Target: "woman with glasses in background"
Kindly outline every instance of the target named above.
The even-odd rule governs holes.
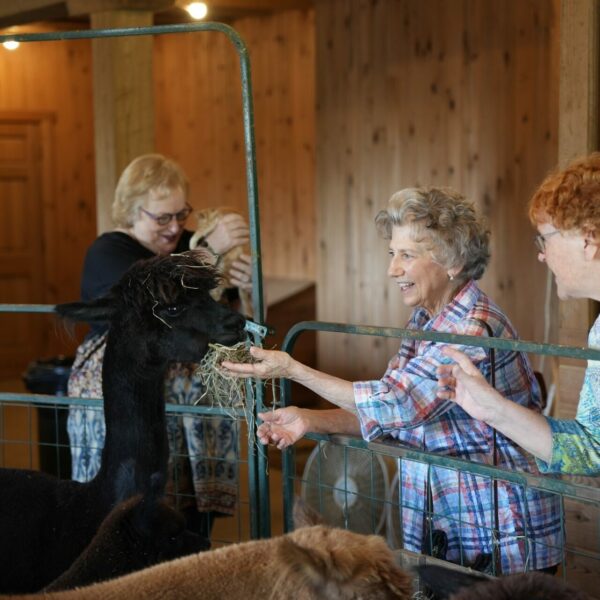
[[[438,371],[438,397],[452,400],[473,417],[487,423],[534,455],[542,472],[593,475],[600,474],[600,361],[588,361],[575,420],[560,420],[544,416],[508,400],[489,385],[466,355],[455,349],[447,348],[444,353],[457,363],[453,365],[442,365]],[[565,170],[553,172],[543,182],[531,199],[528,216],[539,232],[535,237],[539,261],[545,262],[555,277],[559,299],[584,298],[600,301],[600,153],[594,153],[571,163]],[[590,348],[600,348],[600,315],[589,332],[588,344]]]
[[[134,159],[124,170],[118,182],[111,211],[116,228],[99,236],[87,251],[82,272],[81,295],[84,301],[104,296],[135,261],[188,250],[192,232],[183,228],[193,209],[188,202],[189,184],[184,172],[177,163],[158,154],[147,154]],[[170,479],[178,481],[178,488],[185,487],[191,500],[196,492],[196,504],[184,509],[191,528],[208,538],[214,514],[234,514],[237,490],[236,451],[236,433],[231,420],[218,418],[169,417],[168,422],[170,453]],[[67,424],[72,456],[72,479],[83,482],[92,479],[99,469],[105,434],[103,410],[71,405]],[[102,365],[105,347],[106,326],[95,324],[77,352],[69,381],[69,397],[102,398]],[[238,214],[226,214],[201,243],[217,256],[250,241],[247,222]],[[165,380],[165,398],[168,403],[194,404],[202,393],[201,381],[193,375],[197,365],[173,365]],[[235,302],[236,288],[252,290],[250,256],[242,255],[232,266],[227,278],[235,288],[227,290],[229,302]],[[184,451],[184,436],[191,464],[177,459]]]

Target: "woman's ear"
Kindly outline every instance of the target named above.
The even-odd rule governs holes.
[[[461,266],[452,267],[447,271],[448,279],[452,281],[452,280],[456,279],[463,269],[463,268],[462,264]]]
[[[587,260],[597,260],[600,256],[600,240],[598,234],[594,231],[587,231],[583,233],[584,239],[584,255]]]

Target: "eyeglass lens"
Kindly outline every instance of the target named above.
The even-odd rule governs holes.
[[[546,248],[547,238],[556,234],[560,233],[560,230],[556,230],[545,234],[537,234],[534,239],[537,246],[541,253],[546,253]]]
[[[539,234],[535,236],[534,240],[537,247],[540,252],[544,253],[545,251],[545,241],[544,237],[540,234]]]
[[[175,218],[177,222],[181,222],[185,221],[191,212],[191,208],[186,208],[174,214],[170,213],[165,213],[158,216],[157,221],[160,225],[165,225],[170,223],[171,219]]]
[[[189,206],[176,213],[164,213],[159,215],[155,215],[151,213],[142,207],[142,211],[144,212],[157,222],[157,224],[163,226],[169,224],[174,217],[177,222],[184,222],[188,217],[192,211],[192,208]]]

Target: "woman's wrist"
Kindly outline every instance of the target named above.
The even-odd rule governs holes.
[[[287,355],[286,363],[284,369],[285,373],[284,377],[293,381],[298,382],[301,375],[301,372],[303,365],[297,361],[290,355],[286,353]]]
[[[510,426],[519,416],[518,404],[506,399],[498,392],[494,389],[493,395],[490,399],[490,403],[487,409],[487,414],[484,420],[487,424],[496,429],[503,430]]]

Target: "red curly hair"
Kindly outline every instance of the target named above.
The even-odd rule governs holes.
[[[532,197],[529,206],[529,218],[534,225],[550,220],[555,227],[562,230],[577,230],[591,232],[600,232],[600,152],[595,152],[586,156],[576,159],[563,169],[555,171],[547,176]]]

